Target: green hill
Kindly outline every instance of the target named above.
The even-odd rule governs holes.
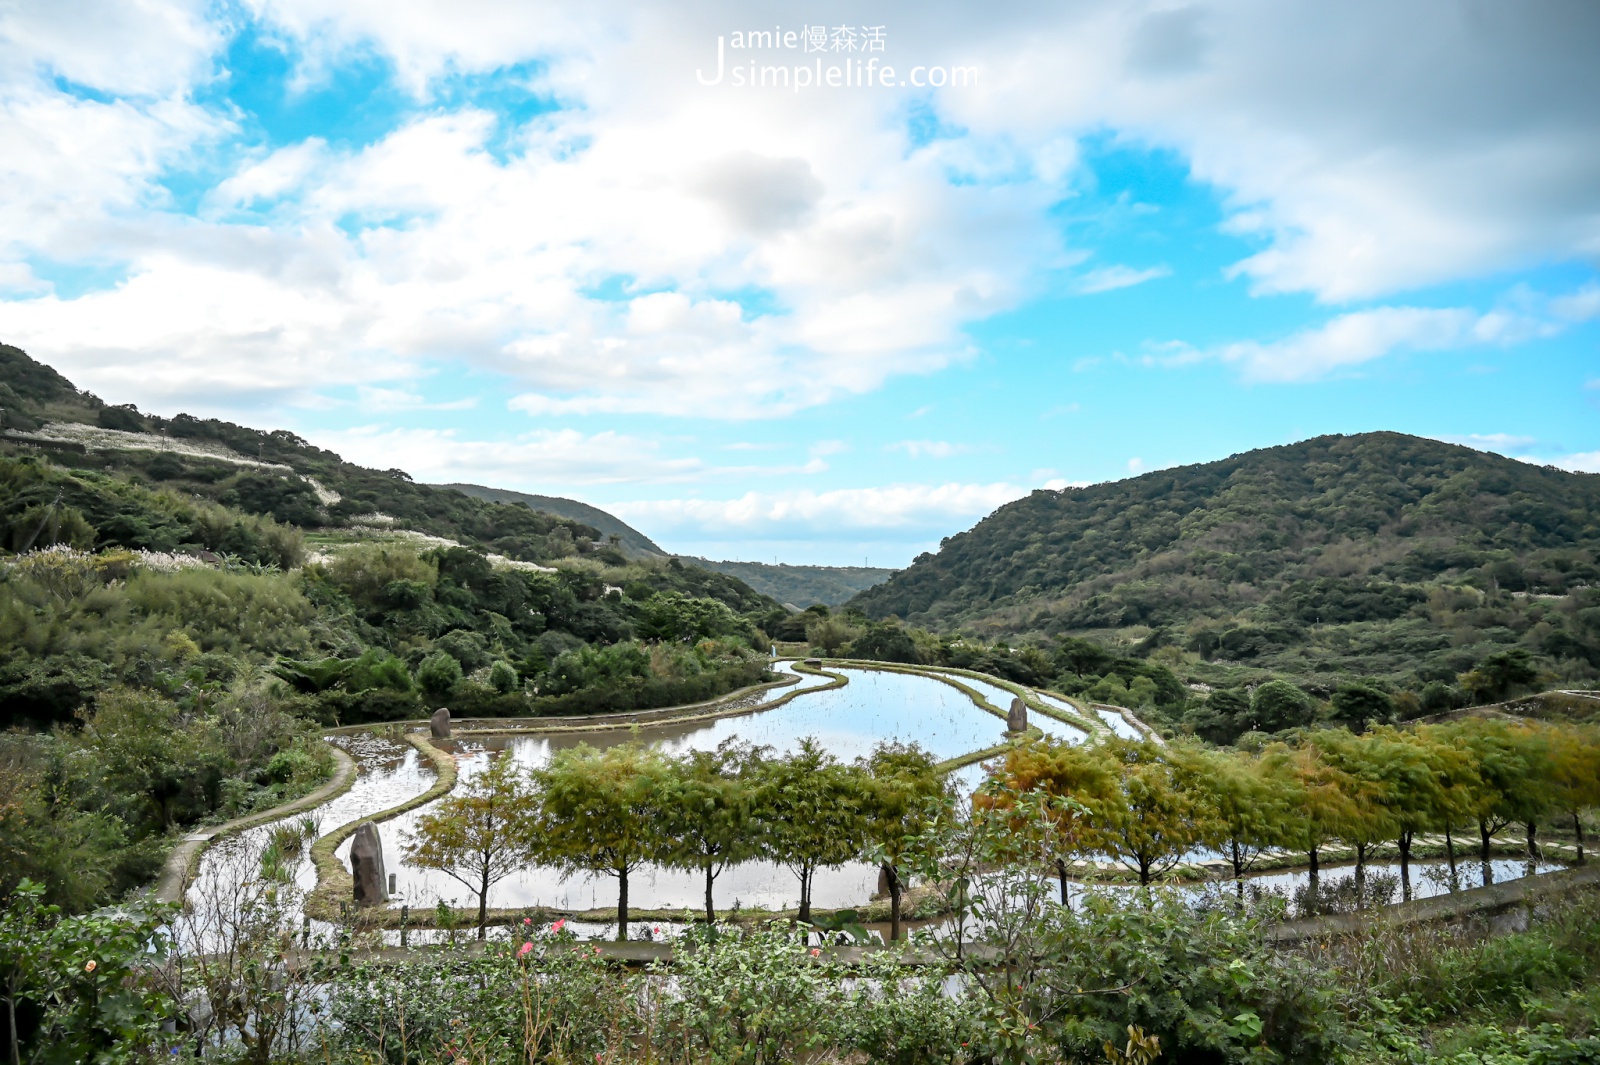
[[[727,561],[681,556],[688,562],[736,577],[760,593],[801,609],[820,603],[831,607],[842,604],[858,593],[883,582],[897,571],[885,568],[816,566]]]
[[[522,505],[537,511],[580,523],[594,529],[604,537],[617,536],[620,549],[629,557],[667,557],[667,553],[642,533],[605,511],[580,501],[475,485],[451,483],[439,486],[479,499],[509,505]]]
[[[1207,664],[1295,675],[1311,685],[1343,675],[1376,676],[1419,690],[1431,682],[1451,683],[1496,652],[1525,653],[1553,678],[1592,678],[1600,667],[1600,476],[1539,467],[1454,445],[1393,433],[1323,437],[1084,488],[1036,492],[1002,508],[848,604],[875,619],[895,618],[936,631],[1026,641],[1076,635],[1149,656],[1165,645],[1170,660],[1196,682],[1217,674]]]

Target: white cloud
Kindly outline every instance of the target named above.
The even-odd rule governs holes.
[[[1503,306],[1484,313],[1465,308],[1380,307],[1338,315],[1322,324],[1274,341],[1238,341],[1203,350],[1176,341],[1154,345],[1148,363],[1179,367],[1211,358],[1237,367],[1247,380],[1266,382],[1292,382],[1314,380],[1397,353],[1443,351],[1487,344],[1510,345],[1558,334],[1583,319],[1600,313],[1600,299],[1588,300],[1588,287],[1571,296],[1551,298],[1523,289],[1508,293]]]
[[[946,458],[967,453],[972,450],[969,445],[935,440],[903,440],[886,445],[885,450],[903,452],[911,458],[929,457],[934,458]]]
[[[488,483],[492,486],[541,490],[550,485],[593,485],[679,482],[699,479],[708,471],[698,459],[662,457],[655,442],[613,432],[586,434],[573,430],[539,430],[501,441],[462,439],[455,430],[401,429],[372,426],[335,432],[307,433],[313,443],[336,452],[351,462],[377,469],[401,468],[419,481]]]
[[[1170,275],[1172,270],[1164,265],[1140,269],[1118,264],[1092,269],[1073,282],[1073,289],[1081,295],[1096,294],[1134,286]]]
[[[425,410],[445,411],[472,409],[478,404],[474,396],[453,401],[429,403],[422,395],[410,388],[389,389],[359,385],[357,405],[364,411],[379,412]]]
[[[1600,473],[1600,450],[1582,453],[1576,453],[1549,460],[1549,464],[1575,472]]]
[[[1448,436],[1438,438],[1446,442],[1459,444],[1481,450],[1500,452],[1525,451],[1539,443],[1536,437],[1503,433],[1491,433],[1489,434],[1469,434],[1462,436]]]
[[[750,492],[729,500],[675,499],[607,504],[607,509],[633,524],[659,531],[661,535],[691,540],[812,538],[856,540],[868,533],[945,531],[963,528],[1002,505],[1029,493],[1027,488],[1005,483],[973,484],[951,483],[937,485],[903,484],[880,487],[821,491]]]
[[[1378,296],[1443,281],[1600,254],[1600,120],[1595,116],[1594,9],[1554,3],[1458,12],[1411,0],[1334,14],[1310,0],[1229,3],[888,7],[896,61],[974,63],[984,70],[978,88],[932,96],[941,136],[913,140],[900,92],[783,94],[708,91],[693,82],[717,32],[792,14],[769,5],[558,4],[504,0],[246,0],[258,33],[281,41],[309,85],[349,56],[380,57],[422,105],[413,121],[356,151],[310,139],[268,152],[238,149],[195,220],[176,210],[160,178],[177,165],[220,162],[204,153],[235,130],[233,112],[198,104],[240,16],[194,0],[10,4],[0,15],[0,261],[40,255],[126,267],[122,287],[73,299],[44,294],[13,266],[0,278],[26,298],[0,304],[0,330],[99,390],[211,410],[245,395],[310,403],[328,385],[407,386],[423,361],[462,362],[512,375],[529,414],[648,413],[741,418],[788,412],[973,357],[966,327],[1025,300],[1088,253],[1064,247],[1049,212],[1073,191],[1080,136],[1112,130],[1123,142],[1177,150],[1195,179],[1222,190],[1230,227],[1263,245],[1236,267],[1261,292],[1306,291],[1327,302]],[[1295,379],[1367,362],[1375,352],[1514,340],[1527,316],[1480,314],[1469,326],[1439,310],[1370,310],[1277,344],[1237,346],[1231,357],[1260,379]],[[565,105],[517,125],[435,92],[455,75],[494,75]],[[1552,321],[1581,321],[1600,310],[1593,285],[1547,308]],[[1102,291],[1157,275],[1112,265],[1081,276],[1080,291]],[[621,286],[621,302],[592,295]]]

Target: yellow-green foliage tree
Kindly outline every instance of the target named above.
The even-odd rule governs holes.
[[[1577,864],[1584,864],[1586,859],[1582,813],[1584,809],[1600,806],[1600,731],[1592,727],[1584,728],[1566,727],[1549,730],[1548,748],[1550,752],[1550,783],[1552,787],[1552,805],[1570,817],[1575,836]]]
[[[1520,823],[1528,827],[1527,846],[1531,858],[1536,852],[1536,822],[1550,807],[1550,754],[1545,734],[1524,724],[1495,719],[1467,718],[1439,729],[1440,738],[1472,758],[1475,768],[1469,782],[1469,816],[1477,822],[1480,838],[1480,854],[1486,870],[1490,868],[1492,837],[1511,824]]]
[[[1282,781],[1289,790],[1289,834],[1306,853],[1314,900],[1320,864],[1320,851],[1329,843],[1344,836],[1349,827],[1360,819],[1362,798],[1359,780],[1325,758],[1316,746],[1307,745],[1294,748],[1278,743],[1263,752],[1262,763],[1265,770]]]
[[[841,764],[807,737],[793,753],[781,758],[765,760],[756,771],[757,813],[752,822],[764,856],[788,867],[798,876],[800,890],[799,921],[810,922],[811,895],[815,872],[820,868],[837,867],[857,858],[863,852],[864,834],[862,811],[866,794],[861,772]]]
[[[887,879],[891,903],[890,942],[899,939],[906,856],[915,839],[950,802],[947,785],[933,757],[917,745],[880,744],[857,765],[864,774],[864,831],[868,847]]]
[[[713,892],[715,879],[724,869],[753,855],[756,849],[750,830],[752,788],[748,776],[755,755],[749,746],[729,739],[713,751],[692,751],[666,764],[659,796],[660,831],[668,842],[667,864],[700,872],[704,878],[706,922],[711,926],[716,920]]]
[[[1354,848],[1356,860],[1355,875],[1358,887],[1364,886],[1366,863],[1375,844],[1394,836],[1396,827],[1391,818],[1391,808],[1385,804],[1383,783],[1373,771],[1366,745],[1362,738],[1342,729],[1328,729],[1315,732],[1308,738],[1319,757],[1339,771],[1351,790],[1352,801],[1339,833],[1341,840]]]
[[[1052,797],[1074,801],[1049,806],[1047,810],[1058,838],[1055,863],[1062,903],[1068,899],[1067,856],[1092,849],[1093,812],[1119,794],[1119,767],[1100,747],[1068,744],[1048,737],[1037,742],[1013,748],[1006,757],[1001,775],[1008,790],[1020,793],[1041,791]]]
[[[626,940],[629,915],[629,874],[647,862],[670,858],[671,853],[660,827],[663,782],[668,772],[661,752],[633,742],[598,750],[583,744],[555,752],[549,764],[533,774],[539,805],[539,827],[544,857],[566,870],[593,872],[617,878],[619,893],[617,940]]]
[[[1264,851],[1291,845],[1296,837],[1292,803],[1295,796],[1289,780],[1272,770],[1271,764],[1251,755],[1196,751],[1188,755],[1214,815],[1207,841],[1222,850],[1229,860],[1240,894],[1243,890],[1243,877]]]
[[[1170,868],[1191,848],[1212,834],[1215,820],[1214,805],[1194,772],[1180,761],[1166,757],[1161,748],[1149,742],[1117,739],[1102,745],[1116,768],[1111,794],[1092,805],[1092,827],[1085,842],[1105,850],[1138,874],[1141,885],[1148,885],[1154,877]]]
[[[1357,740],[1363,761],[1361,776],[1375,784],[1375,800],[1382,807],[1400,855],[1402,884],[1407,900],[1411,895],[1410,860],[1416,834],[1445,826],[1469,809],[1469,786],[1474,767],[1469,757],[1452,744],[1436,741],[1432,735],[1384,726],[1372,730]]]
[[[462,883],[478,899],[478,939],[485,939],[489,891],[494,884],[534,861],[539,837],[533,793],[513,759],[503,754],[492,759],[488,767],[420,819],[414,834],[408,841],[407,860],[415,866],[440,871]]]

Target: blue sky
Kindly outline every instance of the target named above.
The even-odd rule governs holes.
[[[1576,469],[1600,472],[1600,145],[1593,12],[1555,3],[1499,10],[1424,2],[1339,11],[1311,3],[1013,5],[1000,13],[958,4],[706,4],[690,16],[674,5],[311,0],[79,2],[8,5],[0,22],[0,340],[18,344],[109,399],[290,429],[365,465],[583,499],[615,511],[672,550],[730,558],[897,566],[1027,490],[1109,479],[1326,433],[1395,429]],[[727,69],[754,62],[795,81],[831,66],[874,73],[874,87],[707,85],[721,37]],[[824,48],[730,48],[737,32],[827,26]],[[880,51],[839,34],[881,25]]]

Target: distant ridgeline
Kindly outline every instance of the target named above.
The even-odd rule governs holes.
[[[629,558],[665,558],[669,555],[645,535],[605,511],[580,501],[468,484],[451,483],[439,486],[482,500],[513,505],[523,505],[533,510],[583,524],[597,531],[607,543],[613,543]]]
[[[1379,679],[1393,691],[1410,690],[1435,710],[1503,696],[1508,687],[1563,683],[1592,686],[1600,673],[1600,476],[1544,468],[1463,447],[1394,433],[1323,437],[1084,488],[1036,492],[995,512],[848,604],[873,619],[895,618],[935,631],[1027,642],[1084,636],[1145,659],[1163,661],[1194,684],[1252,684],[1272,674],[1292,676],[1311,693],[1325,695],[1351,676]]]
[[[685,561],[737,577],[757,591],[782,603],[803,609],[819,603],[832,607],[842,604],[861,591],[879,584],[897,571],[887,568],[814,566],[735,561],[719,561],[682,555]]]

